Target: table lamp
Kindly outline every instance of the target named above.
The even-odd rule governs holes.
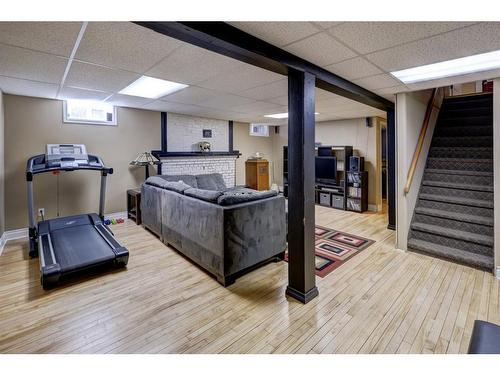
[[[160,160],[159,160],[149,152],[145,152],[138,154],[136,158],[128,164],[138,166],[144,166],[145,168],[145,178],[147,179],[149,176],[149,166],[162,164]]]

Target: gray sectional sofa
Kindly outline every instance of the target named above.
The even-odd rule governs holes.
[[[209,174],[205,175],[163,175],[148,178],[142,186],[141,208],[143,225],[159,236],[164,243],[170,245],[215,276],[222,285],[227,286],[233,283],[236,277],[248,270],[269,260],[283,259],[286,245],[285,200],[272,191],[261,192],[241,187],[227,189],[221,174]]]

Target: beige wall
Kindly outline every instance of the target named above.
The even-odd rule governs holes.
[[[443,90],[439,90],[431,117],[429,125],[414,175],[412,184],[409,193],[405,195],[403,190],[407,179],[408,173],[419,137],[425,115],[428,102],[431,94],[431,90],[397,94],[396,101],[396,133],[397,155],[396,181],[397,239],[396,246],[400,249],[406,250],[409,227],[415,206],[420,186],[424,171],[429,149],[443,96]]]
[[[4,95],[0,89],[0,237],[2,236],[5,230],[5,217],[4,184],[4,124],[4,106],[3,99]]]
[[[6,230],[27,227],[27,208],[25,170],[27,159],[32,155],[44,153],[46,144],[51,143],[84,143],[89,153],[101,156],[106,164],[114,168],[114,175],[109,175],[105,213],[126,211],[126,189],[139,186],[144,178],[144,168],[129,167],[129,162],[140,152],[160,149],[160,112],[123,108],[118,108],[117,116],[118,126],[79,125],[62,123],[62,101],[9,95],[4,95],[5,115],[5,174]],[[64,215],[86,212],[97,212],[99,196],[99,173],[80,171],[62,173],[59,177],[59,214]],[[34,183],[35,208],[45,207],[47,217],[56,217],[57,185],[57,177],[51,174],[35,176]]]
[[[273,139],[274,127],[269,127],[270,137],[250,136],[249,133],[249,123],[243,123],[235,122],[233,129],[233,147],[235,150],[239,150],[242,155],[236,160],[236,185],[245,185],[245,161],[256,152],[260,152],[270,163],[270,183],[272,183],[274,166],[273,149]]]
[[[377,149],[376,145],[377,137],[377,126],[367,127],[364,117],[359,119],[354,119],[322,122],[316,123],[316,142],[320,142],[324,145],[342,145],[353,146],[354,154],[365,157],[365,168],[368,172],[369,180],[369,190],[368,203],[372,209],[376,209],[377,201],[377,197],[379,177],[376,172],[377,160]],[[288,136],[288,130],[287,126],[280,126],[280,133],[273,136],[273,153],[276,164],[276,174],[275,179],[281,187],[283,183],[282,175],[283,154],[283,146],[287,144]]]

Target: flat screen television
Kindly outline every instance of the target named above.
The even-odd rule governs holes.
[[[315,179],[317,183],[322,183],[334,185],[336,184],[337,166],[337,161],[336,157],[315,157]]]

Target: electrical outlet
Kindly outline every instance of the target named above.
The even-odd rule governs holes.
[[[38,211],[38,216],[40,217],[44,217],[45,215],[45,209],[43,208],[39,208]]]

